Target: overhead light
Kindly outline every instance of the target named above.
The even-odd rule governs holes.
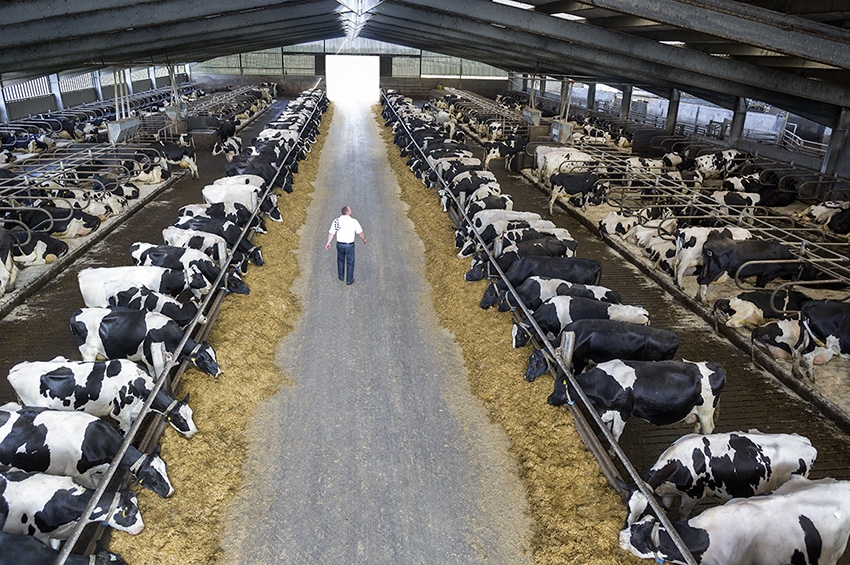
[[[661,41],[658,43],[660,43],[673,46],[680,47],[685,45],[685,42],[679,41]]]
[[[581,22],[586,21],[586,18],[579,16],[567,13],[556,13],[551,16],[558,18],[573,21],[577,21]]]
[[[534,8],[534,6],[530,4],[525,3],[512,0],[491,0],[495,3],[526,10],[530,10]]]

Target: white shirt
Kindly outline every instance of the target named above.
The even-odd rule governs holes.
[[[342,215],[333,221],[329,230],[328,234],[336,234],[337,242],[340,243],[354,243],[356,234],[362,233],[362,228],[358,221],[349,215]]]

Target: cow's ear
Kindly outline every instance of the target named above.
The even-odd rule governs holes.
[[[160,456],[161,450],[161,445],[159,442],[154,449],[152,453],[152,455],[156,456]]]
[[[190,395],[188,392],[187,394],[183,400],[182,402],[188,404],[190,396]]]

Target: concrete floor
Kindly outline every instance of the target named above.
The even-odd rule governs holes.
[[[523,489],[502,430],[488,421],[478,400],[470,394],[459,349],[437,322],[424,274],[423,247],[404,211],[370,105],[337,105],[320,160],[318,177],[298,253],[302,277],[295,283],[305,309],[297,329],[278,348],[278,362],[295,383],[266,404],[246,437],[253,438],[245,473],[248,484],[239,493],[234,515],[252,514],[252,521],[233,521],[224,542],[226,563],[446,563],[527,563],[530,532]],[[368,237],[367,246],[358,239],[354,286],[346,286],[336,278],[336,249],[324,250],[329,225],[344,205],[350,205]]]

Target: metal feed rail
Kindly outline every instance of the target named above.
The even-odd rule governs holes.
[[[155,376],[155,383],[138,416],[125,436],[117,454],[104,474],[102,480],[82,514],[84,516],[90,516],[98,502],[105,492],[116,473],[121,459],[138,433],[146,416],[150,413],[152,404],[157,394],[168,381],[168,376],[177,361],[173,355],[166,352],[166,363],[161,374]],[[228,291],[221,290],[220,286],[226,275],[233,256],[233,249],[227,253],[224,265],[213,284],[213,289],[202,302],[198,312],[189,325],[185,328],[183,337],[175,350],[180,352],[199,324],[199,319],[209,311],[209,320],[201,331],[209,332],[222,300]],[[54,565],[64,565],[85,528],[90,522],[81,518],[63,545]],[[241,240],[247,237],[251,223],[260,211],[260,203],[273,191],[272,187],[285,167],[280,166],[268,184],[250,218],[241,232],[235,248]],[[189,363],[185,362],[180,365],[174,378],[178,379]],[[303,136],[304,127],[313,120],[318,109],[318,104],[300,132]],[[298,143],[287,151],[283,164],[287,162]]]
[[[476,119],[480,113],[486,115],[501,122],[502,126],[506,129],[516,127],[519,135],[527,135],[527,124],[522,115],[507,107],[492,100],[469,92],[448,87],[443,89],[448,93],[460,97],[470,106],[468,110],[475,114]]]
[[[505,278],[505,274],[498,265],[493,255],[479,234],[473,229],[473,233],[480,247],[486,251],[491,265],[516,299],[520,308],[533,327],[537,337],[565,376],[592,418],[598,429],[604,436],[631,478],[647,499],[651,508],[667,531],[675,545],[689,565],[696,565],[696,562],[664,511],[655,499],[649,488],[641,478],[639,473],[601,419],[589,399],[575,380],[570,369],[549,341],[527,307],[519,298],[513,285]],[[589,431],[582,414],[570,398],[568,405],[575,420],[576,427],[589,450],[593,452],[612,488],[616,488],[613,484],[613,477],[616,473],[613,463],[605,450],[593,445],[596,436],[591,433],[582,433],[582,429]],[[447,192],[460,215],[468,222],[470,221],[460,204],[441,175],[436,175],[442,186]],[[426,164],[425,153],[414,140],[413,145]],[[384,91],[381,95],[385,106],[395,113],[395,109],[388,103]],[[406,124],[396,115],[397,120],[409,135]]]

